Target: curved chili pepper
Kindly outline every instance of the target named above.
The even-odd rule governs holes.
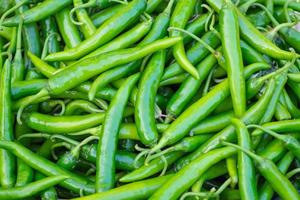
[[[117,140],[117,134],[118,134],[125,107],[129,98],[130,93],[136,82],[138,81],[140,75],[139,73],[131,76],[127,79],[122,87],[120,87],[116,95],[110,104],[105,116],[103,128],[101,132],[101,138],[99,142],[97,153],[98,158],[96,164],[97,168],[96,169],[96,191],[100,192],[101,191],[105,191],[110,189],[114,186],[115,182],[115,165],[114,160],[116,150]],[[119,100],[122,99],[122,101]]]
[[[22,13],[22,15],[17,15],[7,19],[3,22],[4,27],[5,26],[16,26],[19,24],[21,17],[25,25],[33,22],[36,22],[49,16],[53,14],[72,3],[72,0],[47,0],[42,3]]]
[[[104,22],[104,24],[99,27],[93,35],[76,46],[76,48],[72,48],[65,51],[52,54],[48,55],[45,59],[49,61],[73,60],[77,59],[89,53],[101,45],[109,41],[122,31],[127,27],[145,10],[146,6],[146,0],[135,0],[127,4],[128,5],[121,9],[118,13],[108,20]]]
[[[11,78],[11,57],[9,56],[5,61],[1,73],[0,92],[1,90],[0,97],[0,130],[1,128],[0,135],[0,139],[6,141],[12,141],[14,136],[13,135],[13,122],[11,98],[10,92]],[[15,182],[15,157],[10,153],[4,149],[0,149],[1,155],[0,160],[1,158],[0,165],[0,181],[3,188],[9,188],[13,186]]]

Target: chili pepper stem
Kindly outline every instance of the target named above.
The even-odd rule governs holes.
[[[74,18],[74,12],[79,9],[82,9],[94,6],[95,4],[96,6],[96,1],[98,0],[89,0],[88,2],[75,7],[71,9],[70,13],[69,14],[71,20],[73,24],[81,26],[82,25],[84,24],[81,22],[76,21]]]
[[[21,105],[17,113],[17,122],[20,124],[22,124],[21,116],[24,109],[28,106],[33,102],[36,100],[40,99],[44,97],[48,96],[49,92],[45,89],[43,89],[41,90],[37,94],[30,96],[26,97],[26,99],[23,105]]]
[[[230,146],[242,151],[249,155],[249,156],[255,160],[261,160],[262,158],[250,151],[241,147],[238,145],[231,143],[221,140],[221,144],[225,145],[226,146]]]
[[[290,171],[285,175],[289,178],[290,178],[295,175],[295,174],[300,173],[300,168],[295,168],[297,169],[294,169]]]

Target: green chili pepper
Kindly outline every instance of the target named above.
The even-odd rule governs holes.
[[[151,146],[155,144],[158,139],[158,135],[155,124],[155,115],[154,111],[155,101],[155,95],[157,91],[159,84],[160,79],[163,73],[166,51],[160,51],[155,53],[152,57],[148,63],[141,76],[139,83],[139,88],[137,96],[135,111],[135,120],[139,136],[143,144]]]
[[[238,152],[238,178],[239,188],[242,200],[243,199],[256,199],[258,198],[255,173],[254,167],[254,164],[250,157],[246,154],[243,152]],[[243,122],[242,122],[238,119],[232,119],[232,123],[235,127],[235,128],[237,135],[238,144],[245,149],[250,150],[251,148],[251,140],[247,128]]]
[[[11,57],[9,56],[5,61],[1,72],[0,95],[0,109],[1,107],[0,116],[0,139],[6,141],[12,141],[14,136],[13,135],[13,122],[11,98],[10,92],[11,78]],[[3,149],[0,150],[1,154],[0,159],[1,159],[0,164],[0,180],[2,188],[9,188],[13,186],[15,182],[15,157],[9,152]]]
[[[120,200],[131,199],[143,199],[148,198],[169,179],[174,175],[165,175],[167,176],[158,177],[132,183],[115,188],[108,191],[104,192],[97,193],[92,195],[78,198],[75,200],[91,200],[96,198],[100,198],[103,200],[107,200],[116,199]]]
[[[115,15],[98,28],[94,34],[90,37],[79,44],[74,48],[69,49],[63,52],[60,52],[48,55],[45,59],[49,61],[70,60],[77,59],[89,53],[101,45],[102,45],[109,41],[117,35],[127,27],[145,10],[146,6],[146,0],[134,0],[122,9]]]
[[[72,115],[77,114],[78,116],[81,112],[92,113],[97,113],[104,112],[104,111],[99,109],[96,105],[91,102],[83,100],[75,100],[67,104],[64,114],[65,115]]]
[[[91,53],[84,57],[84,58],[91,57],[102,54],[103,53],[128,47],[140,40],[144,35],[148,33],[151,27],[152,23],[152,19],[150,19],[148,20],[140,23],[123,34],[97,49]]]
[[[1,189],[0,192],[0,198],[5,199],[23,199],[27,197],[31,197],[48,188],[55,185],[60,183],[68,178],[68,176],[67,176],[59,175],[61,176],[56,176],[45,178],[41,180],[31,183],[25,186],[16,187],[16,188],[5,189]]]
[[[221,131],[224,128],[231,123],[230,122],[231,119],[234,115],[233,111],[228,111],[226,112],[225,112],[211,116],[203,120],[196,126],[191,130],[191,132],[193,135],[204,134]]]
[[[236,153],[236,149],[229,147],[231,148],[222,148],[211,151],[205,154],[194,160],[188,165],[184,168],[178,172],[161,187],[148,199],[156,199],[154,200],[163,199],[176,199],[184,192],[196,182],[199,177],[203,174],[212,166],[222,160]]]
[[[71,8],[67,7],[57,12],[55,16],[59,31],[62,37],[65,44],[68,48],[72,48],[80,44],[81,42],[81,40],[79,32],[77,28],[72,22],[69,15],[70,9]],[[51,54],[49,55],[55,54],[55,52],[54,52]]]
[[[46,47],[43,47],[47,49],[46,53],[52,53],[60,51],[60,43],[59,45],[60,38],[58,34],[58,30],[56,22],[54,17],[48,17],[42,21],[42,27],[44,30],[45,43]],[[59,62],[53,62],[49,64],[53,65],[55,68],[59,68],[60,64]],[[28,55],[31,60],[29,53]],[[31,51],[27,52],[28,53],[30,52]],[[48,38],[48,43],[47,41]],[[42,56],[43,58],[43,55]]]
[[[35,113],[33,112],[28,115],[26,121],[27,125],[33,129],[37,130],[41,132],[52,133],[68,133],[80,131],[89,128],[96,126],[102,123],[104,119],[105,115],[105,113],[96,113],[84,115],[70,116],[55,116],[47,115],[39,113]],[[134,111],[130,108],[125,111],[125,116],[131,115]]]
[[[107,8],[98,12],[91,16],[91,19],[93,23],[96,27],[98,27],[103,24],[106,20],[110,19],[113,15],[121,10],[121,9],[126,6],[123,4],[116,4],[118,5],[114,5]]]
[[[24,62],[22,56],[21,47],[22,49],[22,28],[23,22],[21,21],[18,27],[17,38],[16,51],[12,64],[11,78],[11,82],[13,83],[17,81],[21,81],[24,79],[25,67]]]
[[[99,142],[97,153],[97,157],[98,157],[96,165],[97,166],[96,171],[96,191],[100,192],[101,191],[105,191],[110,189],[114,187],[115,181],[115,156],[117,141],[117,134],[118,134],[125,107],[131,91],[137,81],[138,81],[140,74],[136,74],[131,76],[127,79],[122,87],[120,87],[116,95],[111,102],[105,116],[103,128],[101,132],[101,138]]]
[[[102,54],[99,56],[84,60],[62,70],[57,73],[48,80],[48,90],[54,94],[58,94],[71,88],[76,86],[81,82],[87,80],[91,77],[99,73],[117,65],[123,64],[140,58],[151,53],[171,46],[175,44],[181,40],[181,38],[172,38],[159,40],[143,47],[138,47],[125,50],[116,51],[109,53]],[[109,60],[103,59],[103,57],[110,58]],[[78,73],[82,75],[79,76],[78,77]],[[80,71],[84,72],[83,75]],[[87,71],[87,69],[91,69]]]
[[[69,5],[73,2],[70,0],[47,0],[42,3],[22,13],[22,15],[17,15],[7,19],[3,22],[4,27],[5,26],[17,26],[22,18],[24,24],[28,24],[34,22],[36,22],[49,16],[55,13],[68,5]]]
[[[84,8],[79,8],[80,9],[76,9],[76,16],[79,21],[76,23],[75,24],[79,25],[81,30],[85,37],[86,38],[88,38],[93,35],[96,30],[96,28],[89,17],[88,13],[87,12]],[[74,8],[77,8],[79,7],[84,4],[83,3],[82,0],[73,0]],[[72,20],[72,11],[74,11],[75,9],[73,9],[70,13]]]
[[[294,158],[293,154],[291,152],[287,152],[277,165],[279,170],[284,174],[286,173]],[[259,190],[259,194],[258,199],[263,200],[270,200],[272,197],[274,192],[272,188],[268,182],[265,182],[261,188]]]
[[[246,108],[246,90],[245,81],[243,75],[243,66],[242,55],[240,46],[238,18],[233,4],[229,1],[224,1],[227,2],[223,6],[220,12],[220,29],[223,48],[223,52],[225,59],[227,70],[229,86],[232,100],[233,104],[233,109],[237,117],[240,117],[244,115]]]
[[[191,16],[196,2],[195,0],[187,0],[189,1],[183,0],[179,0],[177,3],[175,8],[171,17],[170,24],[171,27],[181,28],[185,27],[187,22]],[[197,71],[192,64],[188,59],[185,53],[183,42],[180,42],[173,47],[173,54],[176,60],[181,67],[186,71],[191,74],[194,78],[198,79],[199,75]],[[172,31],[170,34],[171,37],[179,36],[181,35],[180,33],[176,31]]]

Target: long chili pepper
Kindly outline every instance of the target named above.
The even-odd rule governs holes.
[[[227,126],[227,127],[215,135],[197,149],[192,153],[185,157],[184,157],[177,162],[176,167],[177,170],[189,163],[196,158],[207,152],[220,146],[220,140],[221,138],[228,141],[231,141],[235,139],[234,128],[233,126]],[[258,123],[261,118],[263,114],[262,111],[266,110],[267,107],[269,102],[272,97],[276,85],[274,80],[272,78],[268,84],[268,88],[265,93],[256,104],[255,104],[250,108],[248,110],[242,119],[244,123],[248,124],[251,123]]]
[[[96,192],[104,191],[108,190],[114,187],[115,181],[115,162],[114,164],[117,141],[117,137],[119,130],[124,111],[131,91],[137,81],[138,81],[140,75],[139,73],[129,77],[124,84],[118,91],[116,95],[111,102],[105,116],[103,128],[101,132],[101,138],[98,145],[97,155],[96,172]],[[119,100],[122,99],[122,101]]]
[[[194,6],[196,1],[194,0],[190,0],[186,1],[184,0],[180,0],[176,5],[172,15],[171,17],[170,26],[173,27],[180,28],[184,28],[189,18],[191,17]],[[181,67],[190,74],[197,79],[199,78],[199,75],[197,71],[188,59],[185,53],[183,42],[180,42],[173,47],[173,54],[176,60]],[[170,34],[171,37],[180,36],[180,32],[172,31]]]
[[[115,36],[123,30],[134,21],[136,17],[137,17],[145,10],[146,6],[146,0],[134,0],[126,6],[115,15],[104,23],[104,24],[99,27],[93,35],[76,46],[76,48],[71,48],[63,52],[60,52],[48,55],[45,59],[49,61],[70,60],[77,59],[87,54],[95,49],[101,45],[109,41]]]
[[[127,5],[123,4],[116,4],[118,5],[114,5],[107,8],[98,12],[91,16],[91,19],[93,23],[96,27],[98,27],[104,23],[104,22],[110,18],[117,12],[123,8],[123,7]],[[147,6],[148,8],[148,4],[147,2]]]
[[[118,150],[116,153],[115,159],[116,165],[116,169],[130,171],[132,171],[136,169],[136,166],[139,167],[143,165],[143,160],[140,160],[135,166],[134,162],[137,155],[135,153],[131,153],[123,150]],[[95,163],[96,163],[97,157],[96,158],[97,152],[97,144],[93,143],[95,144],[87,145],[83,146],[80,152],[80,158],[81,158],[90,162]]]
[[[81,113],[81,112],[92,113],[98,113],[103,112],[105,111],[100,109],[93,103],[88,101],[82,100],[75,100],[67,104],[67,105],[64,113],[62,114],[67,115],[72,115],[77,114],[77,115]]]
[[[104,121],[105,113],[94,113],[85,115],[61,116],[53,116],[34,112],[30,114],[29,114],[26,121],[26,124],[33,129],[37,130],[41,132],[52,133],[70,133],[79,131],[96,126],[100,124]],[[133,109],[129,108],[124,111],[124,116],[129,116],[133,114]]]
[[[5,26],[17,26],[22,18],[25,25],[26,24],[27,24],[38,21],[51,15],[55,13],[68,5],[72,3],[72,0],[47,0],[42,3],[22,13],[22,15],[17,15],[7,19],[3,22],[4,27]]]
[[[50,78],[48,82],[48,88],[50,93],[57,94],[72,88],[79,84],[81,82],[89,79],[89,78],[94,76],[117,65],[119,65],[130,62],[143,57],[155,51],[170,47],[180,41],[182,40],[179,36],[174,38],[162,39],[145,46],[141,47],[137,47],[128,49],[105,53],[98,56],[83,60],[60,71]],[[77,72],[81,74],[80,70],[85,73],[79,76],[78,76]],[[103,58],[109,58],[108,60]]]
[[[191,134],[193,135],[204,134],[215,132],[217,132],[221,130],[231,123],[230,122],[231,119],[234,115],[233,111],[229,111],[225,112],[222,112],[222,113],[211,116],[203,120],[196,126],[191,130]]]
[[[167,153],[164,155],[164,159],[160,157],[155,159],[148,163],[148,165],[143,165],[140,167],[122,177],[119,181],[122,182],[132,182],[140,180],[142,180],[160,172],[163,174],[165,173],[166,167],[167,167],[176,161],[176,160],[184,154],[183,152],[169,152],[171,153]],[[141,160],[139,158],[139,160],[134,163],[136,163]]]
[[[61,38],[60,37],[58,34],[58,29],[57,25],[55,21],[55,18],[51,16],[52,17],[48,17],[42,21],[43,34],[45,38],[45,41],[48,37],[49,38],[47,46],[47,53],[51,53],[60,51],[60,43],[59,43]],[[57,68],[61,65],[60,64],[59,62],[54,62],[49,64],[53,65],[56,69]]]
[[[294,155],[290,152],[289,152],[284,155],[284,156],[279,162],[277,165],[279,170],[284,174],[285,174],[292,163],[293,159],[294,159]],[[274,192],[272,188],[268,182],[265,182],[261,188],[259,189],[258,194],[259,194],[258,198],[261,200],[270,200],[272,197]]]
[[[12,107],[10,91],[11,79],[11,58],[10,54],[5,61],[1,72],[0,95],[0,106],[1,110],[0,119],[0,139],[7,141],[13,141],[13,124]],[[0,164],[0,178],[1,186],[5,188],[11,188],[15,183],[15,157],[9,152],[3,149],[0,150],[1,154],[0,159],[1,159]]]
[[[48,188],[55,185],[60,184],[60,183],[68,178],[68,176],[59,175],[57,176],[56,176],[45,178],[35,182],[29,184],[25,186],[22,186],[14,188],[4,189],[0,189],[0,198],[5,199],[23,199],[27,197],[31,197]]]
[[[220,14],[220,25],[221,23],[220,30],[221,36],[223,48],[223,52],[225,60],[227,71],[230,91],[233,104],[233,109],[237,117],[242,117],[246,110],[246,90],[245,81],[243,75],[243,66],[242,55],[240,45],[238,19],[234,6],[230,1],[225,1],[225,3],[222,7]]]
[[[135,111],[135,120],[138,132],[140,138],[142,143],[148,146],[152,146],[156,143],[158,139],[158,135],[155,124],[155,115],[154,111],[155,101],[155,95],[157,91],[159,85],[160,79],[163,73],[165,61],[166,52],[162,50],[154,54],[148,63],[141,76],[139,83],[139,90],[137,96]]]
[[[249,156],[243,152],[238,152],[238,166],[239,188],[242,200],[243,199],[256,199],[258,198],[256,182],[255,175],[254,163],[253,162]],[[232,123],[235,127],[235,131],[237,135],[238,144],[242,147],[248,150],[252,149],[251,148],[251,143],[250,136],[244,123],[238,119],[232,119]]]
[[[21,21],[18,27],[17,37],[16,52],[14,58],[12,62],[11,81],[13,83],[17,81],[22,81],[24,78],[25,68],[24,61],[22,57],[22,52],[21,48],[22,44],[22,29],[23,21]]]
[[[77,28],[71,21],[69,14],[70,9],[67,7],[65,7],[65,8],[56,13],[56,15],[55,16],[59,31],[62,37],[65,44],[68,48],[71,48],[76,46],[80,44],[81,42],[80,34]],[[54,55],[57,52],[53,52]]]
[[[258,169],[260,172],[269,183],[274,190],[281,198],[289,200],[294,199],[296,199],[295,200],[300,198],[300,196],[295,188],[292,184],[288,179],[288,178],[283,175],[272,161],[265,158],[261,157],[246,149],[234,144],[222,141],[224,142],[221,143],[227,146],[233,147],[245,153],[254,160]]]
[[[105,192],[102,192],[87,196],[78,198],[75,199],[78,200],[90,200],[100,198],[103,200],[120,199],[129,199],[133,198],[142,199],[148,198],[159,188],[173,176],[172,174],[164,176],[148,179],[124,185],[110,190]]]
[[[76,9],[76,13],[77,19],[80,21],[76,22],[73,19],[73,15],[74,9],[75,8],[79,6],[83,5],[83,4],[82,0],[73,0],[74,7],[71,11],[70,14],[71,19],[75,22],[75,24],[80,26],[80,28],[84,35],[86,39],[87,38],[93,35],[96,30],[96,28],[92,22],[92,21],[89,16],[87,12],[84,8],[78,9]]]
[[[193,161],[188,165],[184,168],[178,172],[153,194],[149,199],[156,199],[154,200],[163,199],[177,199],[184,192],[195,183],[200,176],[210,167],[222,160],[236,153],[236,149],[229,147],[231,148],[222,148],[211,151],[201,156]]]
[[[84,58],[91,57],[102,54],[103,53],[128,47],[140,40],[144,35],[148,33],[152,26],[152,22],[153,22],[152,18],[138,24],[129,30],[118,37],[114,39],[108,43],[100,47],[91,53],[84,57]]]

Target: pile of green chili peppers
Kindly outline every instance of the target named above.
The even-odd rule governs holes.
[[[0,8],[0,199],[52,200],[61,199],[94,200],[127,200],[131,199],[170,200],[272,200],[276,199],[300,200],[300,1],[294,0],[1,0]]]

